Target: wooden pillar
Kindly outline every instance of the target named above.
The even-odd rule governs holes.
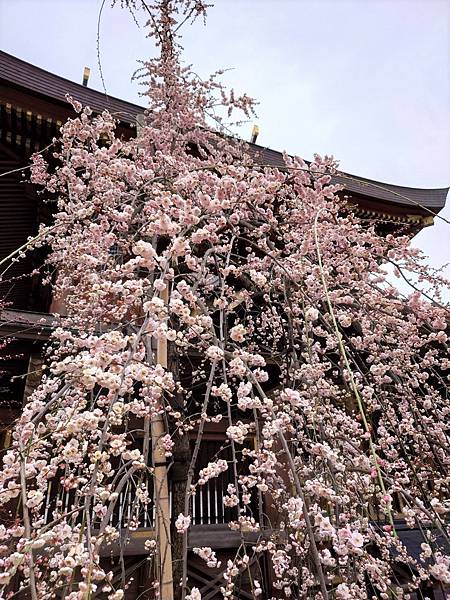
[[[162,414],[156,414],[152,417],[151,426],[152,450],[154,473],[155,519],[156,536],[158,544],[158,560],[157,571],[160,582],[160,596],[162,600],[173,600],[172,553],[170,535],[170,508],[167,472],[167,461],[164,448],[161,443],[161,439],[166,433]],[[167,368],[167,340],[159,339],[157,345],[157,361],[162,367]],[[162,292],[161,298],[168,304],[168,288]]]
[[[25,385],[23,399],[23,404],[27,401],[29,397],[39,385],[42,378],[42,374],[43,358],[41,353],[31,353],[30,355],[27,375],[25,381]]]

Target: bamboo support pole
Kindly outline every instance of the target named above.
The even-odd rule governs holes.
[[[160,596],[162,600],[174,600],[173,583],[172,554],[170,535],[170,502],[165,451],[161,443],[161,439],[166,434],[162,414],[158,413],[153,416],[151,422],[152,453],[154,470],[155,512],[155,530],[158,543],[158,570],[160,578]],[[157,343],[157,361],[162,367],[167,368],[168,362],[168,355],[167,340],[159,339]],[[161,294],[161,299],[168,304],[168,286]]]

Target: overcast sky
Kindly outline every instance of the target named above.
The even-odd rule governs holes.
[[[258,122],[261,132],[257,143],[310,158],[314,153],[333,154],[347,172],[386,182],[415,187],[444,187],[450,185],[450,0],[216,0],[209,12],[206,28],[201,24],[185,29],[185,57],[202,77],[222,66],[233,68],[225,77],[229,85],[258,99]],[[69,79],[80,82],[84,66],[91,67],[90,87],[102,90],[97,61],[97,23],[101,0],[0,0],[0,37],[2,50]],[[138,60],[153,55],[154,49],[128,13],[118,7],[112,9],[106,0],[100,26],[101,61],[108,93],[140,104],[138,85],[130,81]],[[450,260],[450,226],[436,220],[436,225],[419,234],[414,242],[430,256],[430,262],[437,267]],[[442,214],[450,219],[450,198],[449,206]],[[250,123],[245,135],[250,136]]]

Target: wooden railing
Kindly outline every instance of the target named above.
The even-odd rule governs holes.
[[[191,499],[191,516],[193,525],[213,525],[224,524],[237,519],[239,515],[236,507],[225,507],[223,501],[228,485],[235,483],[230,447],[226,440],[204,440],[201,445],[196,468],[196,481],[198,477],[199,471],[217,458],[229,461],[229,469],[218,476],[207,481],[204,485],[198,486],[195,496]],[[142,478],[130,479],[120,493],[109,521],[115,527],[126,529],[130,524],[138,528],[150,528],[154,526],[153,478],[150,474],[144,481],[150,502],[146,505],[137,501],[137,486],[142,484]],[[47,524],[53,520],[53,513],[57,509],[59,514],[67,514],[68,521],[73,525],[81,523],[85,517],[84,502],[84,497],[80,496],[76,489],[65,489],[60,483],[62,476],[53,478],[48,485],[44,519]],[[258,502],[254,492],[247,508],[248,512],[257,519],[257,510]],[[238,466],[238,472],[244,472],[246,465],[241,459]],[[94,527],[100,523],[101,516],[94,518],[92,523]],[[92,500],[90,510],[92,515]]]
[[[223,501],[224,497],[227,493],[228,484],[236,484],[233,470],[231,449],[227,440],[223,439],[203,440],[200,449],[196,469],[197,478],[200,470],[218,458],[228,461],[229,466],[228,470],[222,473],[217,477],[211,479],[201,486],[197,486],[197,492],[191,502],[192,525],[224,524],[238,519],[238,507],[225,507]],[[256,493],[253,489],[250,503],[247,507],[248,513],[257,520],[257,500]],[[238,475],[247,472],[247,462],[239,456],[237,467]]]
[[[133,528],[151,528],[154,524],[153,483],[151,477],[144,482],[150,499],[148,506],[137,501],[136,490],[136,483],[132,480],[128,481],[120,493],[115,504],[114,509],[109,520],[109,524],[120,529],[127,529],[131,524]],[[62,515],[67,514],[67,520],[73,525],[82,523],[85,518],[84,497],[80,497],[74,489],[67,490],[55,480],[49,481],[44,518],[46,523],[50,523],[54,518],[53,514],[56,509]],[[92,523],[94,528],[101,523],[101,516],[94,516]],[[90,514],[93,513],[91,501]],[[142,481],[137,484],[142,486]]]

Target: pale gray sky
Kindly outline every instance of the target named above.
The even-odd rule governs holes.
[[[310,158],[314,152],[332,154],[339,159],[343,170],[382,181],[416,187],[442,187],[450,185],[450,0],[217,0],[210,10],[206,28],[199,23],[185,31],[186,60],[194,64],[198,73],[203,76],[221,67],[233,67],[226,77],[227,84],[258,99],[259,143]],[[0,0],[0,39],[2,50],[79,83],[85,64],[93,69],[89,86],[101,90],[96,51],[97,21],[101,0]],[[139,103],[139,86],[129,81],[139,59],[153,55],[153,47],[125,10],[111,9],[107,0],[101,20],[101,58],[108,94]],[[418,235],[414,243],[427,253],[435,267],[450,260],[450,225],[436,221],[436,225]],[[450,198],[444,214],[450,218]]]

